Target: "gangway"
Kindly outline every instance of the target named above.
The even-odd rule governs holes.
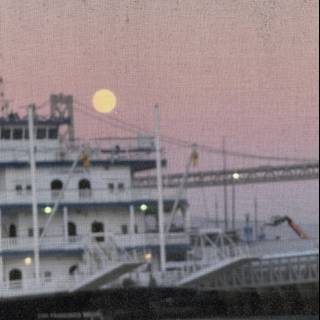
[[[203,289],[227,290],[255,289],[293,285],[297,286],[318,284],[319,280],[319,239],[313,239],[311,240],[296,240],[288,242],[276,241],[268,241],[250,246],[246,246],[245,250],[239,246],[235,255],[234,248],[229,256],[217,257],[206,263],[200,264],[193,270],[183,274],[178,283],[179,286],[186,287],[195,287]]]
[[[89,237],[86,243],[85,252],[83,256],[84,260],[75,273],[75,284],[69,291],[71,292],[87,290],[95,290],[107,285],[126,274],[132,272],[145,263],[140,261],[139,262],[138,258],[132,255],[124,249],[118,247],[112,235],[109,234],[105,242],[100,244],[95,237]]]
[[[142,263],[136,262],[121,262],[114,265],[88,277],[81,281],[68,291],[71,292],[82,291],[95,290],[107,285],[124,275],[133,271],[142,265]]]
[[[196,271],[185,277],[185,278],[178,282],[178,287],[206,287],[208,283],[210,283],[212,278],[219,272],[232,269],[252,261],[257,260],[253,257],[247,257],[243,256],[243,257],[239,256],[239,257],[230,258],[210,266],[200,268],[200,270]]]

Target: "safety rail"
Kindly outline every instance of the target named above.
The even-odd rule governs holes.
[[[37,140],[36,161],[71,161],[76,157],[77,157],[80,151],[85,150],[90,156],[93,161],[98,160],[113,161],[136,160],[155,160],[155,149],[153,145],[152,137],[148,138],[137,138],[117,139],[117,138],[102,140],[104,139],[97,139],[85,141],[78,140],[68,143],[60,144],[56,141]],[[0,143],[0,162],[15,161],[24,162],[29,161],[27,141],[5,141]]]
[[[60,236],[47,236],[42,239],[40,245],[40,250],[61,249],[67,250],[78,249],[83,249],[88,237],[98,240],[99,245],[103,245],[109,241],[110,233],[104,232],[100,233],[90,233],[89,235],[67,236],[62,235]],[[155,246],[159,245],[159,238],[158,233],[140,233],[132,235],[128,234],[124,235],[113,235],[113,240],[119,248],[134,249],[139,249],[150,246]],[[15,238],[4,238],[0,239],[0,253],[3,251],[32,251],[34,245],[32,237],[19,237]],[[166,245],[189,245],[190,241],[189,237],[186,233],[180,232],[182,233],[171,233],[166,236]]]
[[[287,240],[267,240],[259,242],[253,242],[248,245],[248,249],[251,254],[258,257],[269,256],[286,255],[294,253],[302,253],[318,251],[319,253],[319,238],[315,238],[308,240],[297,239]]]
[[[102,202],[104,203],[111,202],[154,201],[157,197],[157,191],[153,189],[143,189],[135,190],[129,189],[129,186],[119,181],[115,181],[113,186],[106,186],[106,188],[99,188],[80,190],[76,188],[69,188],[60,196],[59,191],[51,190],[39,187],[37,193],[40,204],[54,203],[59,196],[62,203],[89,203]],[[31,204],[32,198],[31,190],[18,191],[14,190],[4,191],[6,190],[0,190],[0,207],[3,205]],[[165,200],[173,200],[176,196],[176,190],[164,190],[164,196]],[[122,186],[117,188],[118,183]]]
[[[76,236],[72,237],[68,237],[66,240],[64,237],[46,237],[41,241],[40,246],[40,250],[53,249],[78,249],[83,247],[84,242],[84,238],[81,236]],[[0,240],[1,241],[0,248],[0,252],[2,251],[19,250],[17,251],[28,250],[33,250],[34,243],[32,237],[18,237],[16,238],[5,238]]]
[[[69,288],[75,285],[75,279],[71,276],[66,276],[68,277],[50,278],[50,279],[42,277],[38,282],[34,278],[15,281],[6,281],[0,282],[0,297],[15,297],[27,295],[39,295],[44,293],[57,292],[65,292],[69,290]]]

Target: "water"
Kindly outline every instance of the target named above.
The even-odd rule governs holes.
[[[281,317],[277,317],[271,316],[269,317],[261,317],[243,318],[220,318],[202,319],[188,319],[191,320],[318,320],[319,318],[319,316],[295,316]],[[183,320],[181,319],[175,319],[178,320]]]

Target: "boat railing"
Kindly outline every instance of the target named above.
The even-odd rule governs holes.
[[[268,240],[256,242],[249,243],[248,247],[250,254],[256,256],[261,257],[265,257],[281,255],[286,255],[291,254],[302,253],[307,254],[305,253],[311,252],[309,253],[319,252],[319,238],[314,238],[312,239],[307,239],[305,240],[301,239],[279,240]]]
[[[37,161],[72,161],[84,150],[86,151],[92,160],[101,161],[110,161],[143,160],[155,160],[155,150],[152,144],[140,144],[136,138],[131,139],[123,139],[119,140],[115,139],[109,139],[105,141],[97,139],[86,142],[80,141],[74,141],[67,144],[49,143],[37,141],[37,150],[35,155]],[[28,154],[29,152],[27,144],[20,144],[19,146],[15,145],[0,145],[0,162],[17,161],[19,158],[19,162],[28,161]]]
[[[60,277],[55,279],[42,277],[37,281],[35,278],[7,281],[0,282],[0,297],[5,297],[29,295],[37,295],[42,293],[59,292],[68,291],[75,284],[74,279],[71,275],[67,277]]]
[[[60,190],[53,190],[45,188],[40,185],[37,194],[39,203],[45,203],[43,204],[54,203],[59,198],[62,203],[74,202],[81,203],[108,202],[150,201],[158,198],[157,197],[157,190],[148,188],[142,189],[132,189],[121,182],[109,180],[110,185],[103,188],[95,188],[82,190],[77,188],[69,188],[61,194]],[[6,205],[29,204],[32,200],[31,190],[22,190],[0,190],[0,204]],[[164,192],[164,199],[175,199],[177,191],[174,189],[166,189]],[[116,186],[120,185],[120,187]]]
[[[40,244],[40,250],[53,249],[77,249],[83,247],[83,236],[77,236],[69,237],[66,239],[62,236],[53,236],[49,237],[44,237]],[[34,246],[33,237],[18,237],[14,238],[1,238],[0,250],[4,251],[15,250],[32,250]]]
[[[103,246],[110,241],[110,232],[91,232],[88,234],[86,229],[79,228],[79,235],[75,236],[63,235],[63,226],[50,229],[55,235],[47,235],[41,239],[40,248],[42,250],[58,249],[71,250],[83,249],[85,247],[87,239],[95,240],[99,245]],[[124,248],[130,250],[145,248],[151,245],[159,245],[159,238],[157,233],[140,233],[132,235],[128,234],[123,235],[121,234],[113,234],[112,239],[119,248]],[[5,238],[0,239],[0,251],[32,251],[34,244],[32,236],[28,237],[24,236],[25,237]],[[190,240],[188,234],[183,232],[179,233],[171,233],[166,236],[166,245],[190,245]]]

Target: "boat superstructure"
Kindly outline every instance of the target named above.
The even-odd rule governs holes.
[[[131,189],[132,179],[137,172],[147,171],[156,167],[154,139],[149,137],[125,138],[102,141],[94,141],[83,143],[74,139],[73,114],[73,100],[72,96],[52,95],[50,99],[50,115],[46,117],[39,116],[34,106],[34,152],[36,168],[36,190],[38,214],[40,259],[40,287],[44,290],[51,287],[55,290],[88,287],[94,283],[106,283],[133,269],[152,257],[152,262],[157,269],[159,265],[159,238],[157,218],[157,191],[148,189]],[[28,118],[13,112],[6,112],[0,119],[0,211],[1,215],[0,232],[0,295],[23,293],[23,288],[29,288],[25,291],[35,292],[34,230],[32,220],[32,181],[30,173],[29,133]],[[187,219],[187,203],[185,199],[180,199],[178,209],[182,218],[180,226],[173,229],[166,240],[166,245],[168,260],[185,259],[186,253],[190,246],[189,239],[185,232]],[[176,190],[164,192],[164,211],[167,220],[174,203]],[[165,165],[164,158],[161,165]]]
[[[294,241],[268,240],[263,238],[254,243],[251,235],[243,240],[234,233],[226,233],[218,228],[193,228],[185,192],[185,186],[191,166],[197,155],[193,149],[185,174],[177,188],[161,189],[161,168],[167,165],[161,152],[159,140],[149,136],[139,136],[131,138],[95,139],[77,139],[75,134],[73,97],[59,94],[50,96],[50,108],[48,114],[43,116],[42,110],[32,105],[19,113],[10,110],[8,103],[2,98],[2,113],[0,117],[0,298],[5,298],[46,293],[72,292],[110,287],[137,286],[193,287],[202,289],[233,290],[256,290],[263,288],[294,285],[300,286],[313,285],[319,281],[319,239],[305,238]],[[143,177],[136,175],[157,169],[158,189],[137,184]],[[251,231],[248,224],[245,230]]]

